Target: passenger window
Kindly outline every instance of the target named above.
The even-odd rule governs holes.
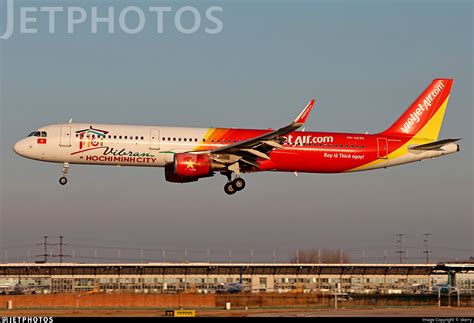
[[[364,149],[364,146],[362,144],[361,148]]]
[[[165,137],[162,137],[162,140],[165,141],[166,140]],[[138,140],[138,137],[137,138]]]
[[[115,139],[117,139],[117,136],[115,135],[112,137]]]
[[[127,136],[124,136],[124,139],[127,139]]]
[[[187,138],[184,138],[185,143],[187,140]]]
[[[141,140],[144,140],[144,137],[142,135]]]
[[[181,138],[178,138],[178,141],[181,141]]]
[[[119,136],[119,139],[122,139],[122,136]]]
[[[176,141],[176,139],[177,138],[173,137],[173,141]]]

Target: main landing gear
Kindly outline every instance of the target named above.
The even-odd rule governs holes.
[[[231,173],[226,173],[223,175],[226,175],[229,181],[225,184],[224,189],[225,193],[231,195],[235,193],[244,189],[246,184],[245,185],[245,181],[241,178],[237,176],[233,181],[231,177]]]
[[[59,182],[61,185],[66,185],[67,181],[67,177],[66,177],[69,171],[69,163],[65,163],[64,162],[62,171],[63,175],[64,176],[60,177]]]

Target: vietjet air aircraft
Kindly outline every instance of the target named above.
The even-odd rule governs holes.
[[[459,152],[458,139],[437,140],[448,101],[453,79],[435,79],[398,120],[386,130],[375,134],[365,134],[297,131],[306,121],[315,101],[311,100],[294,121],[278,130],[259,130],[224,128],[197,128],[76,123],[49,125],[38,129],[16,143],[13,149],[18,155],[32,159],[63,164],[63,175],[59,180],[60,184],[65,185],[70,164],[110,165],[164,167],[166,181],[180,183],[194,182],[201,178],[213,176],[218,171],[229,179],[223,188],[227,194],[232,194],[245,188],[245,181],[240,177],[241,173],[268,171],[320,173],[336,173],[360,171],[384,168]]]

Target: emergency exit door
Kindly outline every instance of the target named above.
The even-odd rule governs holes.
[[[159,129],[151,129],[150,132],[150,147],[148,148],[155,150],[159,150],[160,148],[160,133]]]
[[[71,145],[71,126],[61,126],[60,131],[60,146],[63,147],[70,147]]]

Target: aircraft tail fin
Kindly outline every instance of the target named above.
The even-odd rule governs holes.
[[[425,90],[410,106],[398,120],[393,125],[383,132],[383,134],[390,135],[397,135],[437,140],[441,127],[453,82],[453,79],[434,79],[431,83]]]

